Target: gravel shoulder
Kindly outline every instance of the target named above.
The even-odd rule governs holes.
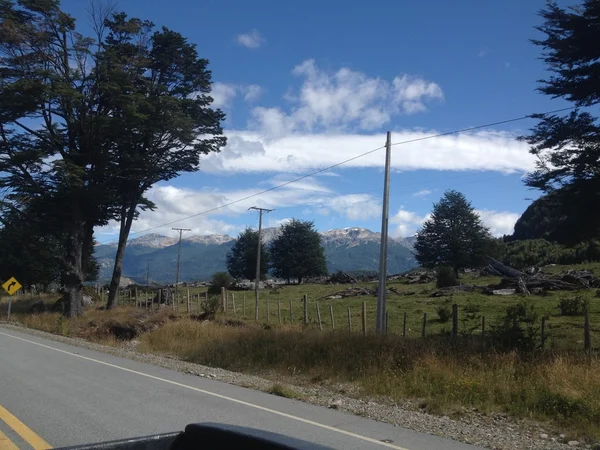
[[[487,448],[502,450],[516,449],[541,450],[557,450],[573,448],[600,448],[600,442],[594,447],[574,441],[566,442],[564,437],[552,433],[540,424],[531,421],[517,420],[502,414],[482,414],[476,411],[465,410],[459,419],[454,419],[447,416],[435,416],[422,411],[417,402],[407,401],[400,403],[388,401],[384,399],[357,399],[346,393],[351,391],[351,387],[345,386],[311,387],[293,385],[277,382],[287,390],[293,392],[298,399],[309,403],[334,409],[374,420]],[[193,375],[215,379],[226,383],[267,392],[272,389],[274,382],[268,379],[182,361],[172,357],[143,353],[135,350],[136,341],[129,342],[120,347],[105,346],[77,338],[70,338],[12,324],[1,323],[4,327],[35,336],[166,368]]]

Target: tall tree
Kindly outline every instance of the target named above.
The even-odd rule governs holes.
[[[314,227],[314,223],[310,221],[293,220],[281,226],[281,233],[272,243],[270,248],[272,269],[275,276],[286,279],[289,283],[291,279],[297,279],[299,284],[306,278],[327,275],[326,261],[323,248],[321,244],[321,237]]]
[[[70,316],[81,314],[82,287],[86,278],[85,267],[93,247],[93,229],[113,219],[119,220],[121,225],[119,244],[121,260],[131,223],[140,208],[153,206],[142,195],[154,183],[174,177],[179,173],[198,169],[198,155],[218,149],[224,142],[220,125],[223,113],[209,109],[210,72],[206,69],[207,61],[198,58],[194,47],[178,34],[164,28],[151,34],[152,24],[118,14],[97,22],[95,39],[76,32],[74,19],[60,10],[58,0],[0,0],[0,167],[0,186],[6,193],[4,200],[17,209],[37,200],[46,207],[47,228],[62,241],[63,277],[69,298],[66,314]]]
[[[82,313],[82,290],[85,279],[85,263],[92,249],[94,226],[105,224],[110,217],[106,198],[105,167],[102,163],[102,149],[98,142],[107,129],[102,117],[110,118],[110,109],[98,103],[97,84],[93,68],[92,41],[76,31],[74,18],[60,10],[58,0],[35,1],[31,0],[0,0],[0,125],[0,186],[6,192],[3,201],[16,209],[23,209],[35,203],[45,215],[46,231],[61,243],[62,276],[69,300],[65,312],[69,317]]]
[[[254,231],[247,227],[242,233],[240,233],[235,244],[227,255],[226,264],[229,274],[235,278],[254,279],[256,275],[256,265],[258,245],[258,231]],[[265,279],[268,270],[269,262],[269,253],[265,244],[261,241],[261,252],[260,271],[261,279]]]
[[[560,214],[579,226],[571,227],[576,242],[597,237],[600,233],[600,137],[600,125],[597,117],[592,115],[593,107],[600,103],[600,48],[597,44],[600,40],[600,0],[586,0],[580,5],[562,9],[556,2],[549,2],[540,14],[544,21],[537,29],[545,35],[545,39],[533,40],[534,44],[542,48],[542,57],[552,75],[548,79],[540,80],[539,92],[554,98],[561,98],[571,103],[576,109],[566,114],[540,114],[533,116],[540,121],[523,140],[531,145],[530,152],[538,157],[536,170],[527,177],[525,184],[559,198]]]
[[[115,177],[116,196],[118,200],[119,239],[107,307],[114,307],[122,269],[124,252],[133,221],[140,209],[153,208],[152,204],[144,197],[144,193],[157,182],[171,179],[182,173],[198,171],[200,155],[219,151],[226,141],[222,134],[221,122],[225,114],[209,107],[213,100],[209,95],[211,88],[211,76],[206,59],[199,58],[195,45],[190,43],[180,34],[165,28],[152,32],[153,24],[119,13],[103,22],[107,30],[97,71],[102,87],[99,95],[114,106],[111,132],[105,137],[111,148],[111,163]]]
[[[439,266],[451,266],[457,274],[460,268],[480,266],[485,262],[486,253],[493,246],[494,241],[488,229],[482,224],[481,220],[463,194],[453,190],[448,190],[439,202],[434,204],[431,218],[426,221],[421,229],[417,234],[415,245],[416,259],[423,267],[432,268]]]

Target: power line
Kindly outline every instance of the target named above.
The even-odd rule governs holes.
[[[227,207],[264,194],[333,169],[378,151],[385,148],[384,145],[329,166],[304,175],[250,195],[234,200],[195,214],[179,219],[148,228],[134,233],[130,233],[130,236],[136,235],[174,224]],[[484,124],[421,137],[398,142],[390,144],[392,146],[403,145],[462,133],[482,129],[532,118],[534,114],[529,114],[513,118]],[[577,109],[577,107],[568,107],[535,114],[547,115]],[[117,238],[98,243],[105,244],[116,241]]]

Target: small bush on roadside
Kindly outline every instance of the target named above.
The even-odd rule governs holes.
[[[227,272],[216,272],[213,276],[210,284],[208,288],[209,294],[221,294],[221,288],[229,289],[234,280]]]
[[[507,307],[505,314],[498,325],[492,327],[490,335],[492,345],[500,350],[511,350],[532,351],[536,349],[540,341],[540,329],[537,325],[538,319],[538,315],[533,305],[525,301],[522,301],[514,305]]]
[[[455,286],[458,284],[457,276],[453,268],[446,266],[441,266],[437,268],[436,275],[436,284],[438,288],[448,287]]]
[[[573,297],[562,297],[559,302],[558,307],[561,316],[578,316],[583,315],[585,306],[585,302],[582,296],[578,295]]]
[[[219,296],[211,295],[201,303],[202,311],[204,317],[208,320],[212,320],[221,307],[221,300]]]
[[[437,315],[438,313],[439,320],[441,323],[445,323],[449,321],[452,315],[450,308],[446,306],[440,306],[436,308]]]

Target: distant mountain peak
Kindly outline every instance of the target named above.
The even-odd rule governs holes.
[[[130,246],[134,245],[153,248],[162,248],[170,246],[176,243],[178,239],[165,236],[155,233],[150,233],[134,239],[128,241],[128,245]]]
[[[209,245],[220,245],[234,240],[236,239],[228,235],[223,235],[217,234],[215,235],[194,235],[183,238],[183,241],[202,244]]]

